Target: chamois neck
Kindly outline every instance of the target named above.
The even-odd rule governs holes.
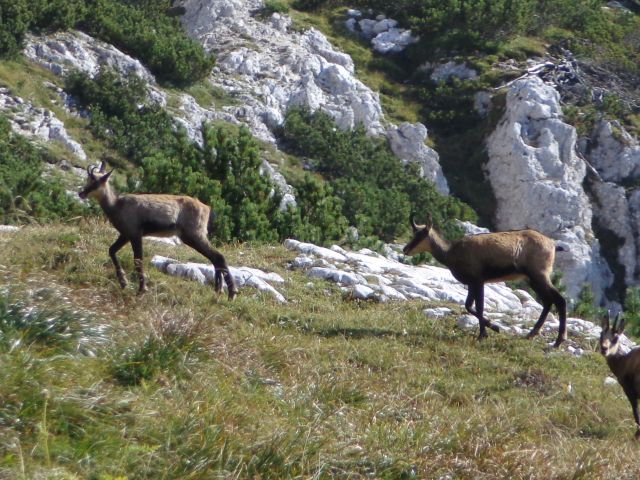
[[[101,207],[104,211],[108,211],[112,210],[115,206],[118,196],[118,195],[108,183],[99,191],[98,201]]]
[[[444,239],[436,230],[432,229],[429,233],[429,238],[431,246],[431,253],[434,257],[437,260],[443,264],[447,265],[448,256],[451,245],[446,239]]]
[[[619,352],[614,353],[616,354],[612,354],[605,357],[608,365],[611,371],[617,377],[619,373],[623,370],[624,360],[626,355]]]

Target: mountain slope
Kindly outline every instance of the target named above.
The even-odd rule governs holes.
[[[375,304],[345,300],[337,289],[286,269],[294,254],[279,247],[227,246],[224,251],[233,266],[241,262],[276,271],[285,278],[286,305],[244,289],[233,304],[214,294],[211,287],[169,277],[150,269],[150,293],[137,298],[134,289],[119,290],[106,252],[114,231],[102,222],[90,221],[77,225],[24,228],[15,233],[0,233],[1,278],[0,311],[0,400],[0,475],[11,478],[204,478],[235,476],[242,478],[342,477],[355,478],[635,478],[640,472],[632,436],[633,426],[628,404],[619,386],[602,384],[609,369],[596,352],[578,358],[562,351],[546,351],[545,343],[495,335],[478,344],[475,335],[455,328],[452,317],[436,320],[424,317],[422,302]],[[196,260],[191,250],[146,243],[146,251]],[[134,270],[130,252],[122,252],[126,271]],[[31,314],[30,328],[19,322]]]

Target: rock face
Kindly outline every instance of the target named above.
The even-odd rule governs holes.
[[[636,178],[640,176],[640,146],[637,140],[630,135],[618,121],[603,121],[598,124],[593,136],[593,147],[589,151],[589,159],[604,181],[618,182],[631,178]]]
[[[58,75],[64,75],[73,70],[79,70],[94,75],[99,71],[100,67],[106,66],[125,74],[132,73],[144,79],[149,83],[155,83],[155,79],[139,61],[123,53],[114,47],[103,42],[97,42],[92,37],[80,32],[65,32],[46,37],[28,36],[24,52],[26,57],[36,61]]]
[[[640,176],[640,146],[637,140],[629,134],[618,121],[602,121],[597,125],[592,137],[592,141],[586,153],[591,164],[597,171],[599,178],[594,179],[589,185],[595,198],[594,209],[597,225],[608,233],[615,235],[617,252],[616,258],[617,288],[621,290],[628,286],[637,285],[639,278],[638,252],[640,247],[640,189],[636,188],[630,189],[623,187],[619,183],[635,184]]]
[[[576,155],[576,133],[573,127],[563,122],[558,93],[554,88],[544,83],[539,77],[533,76],[513,82],[507,94],[506,113],[487,141],[489,159],[486,169],[497,200],[496,224],[499,230],[534,228],[559,241],[569,251],[558,253],[556,261],[563,273],[568,295],[576,298],[585,283],[589,283],[598,299],[602,298],[604,290],[611,282],[611,274],[600,254],[600,246],[591,229],[592,210],[587,196],[581,185],[586,173],[585,163]]]
[[[387,126],[378,95],[356,78],[353,62],[349,56],[334,49],[324,35],[313,28],[301,33],[288,32],[289,18],[274,14],[264,21],[253,15],[262,5],[261,1],[184,0],[181,4],[187,10],[182,20],[189,35],[202,43],[204,48],[217,54],[218,64],[210,80],[215,88],[222,89],[233,97],[235,104],[223,106],[222,110],[249,126],[254,134],[265,141],[276,142],[272,130],[281,124],[288,109],[295,106],[305,106],[312,110],[321,109],[332,116],[340,128],[348,129],[362,124],[370,135],[387,135],[396,139],[396,152],[403,161],[420,161],[426,178],[433,181],[444,194],[448,192],[447,184],[439,164],[437,153],[425,145],[426,131],[423,125],[417,124],[410,127],[418,133],[404,137],[394,133],[406,127]]]
[[[54,141],[59,143],[73,155],[82,160],[86,160],[87,156],[80,143],[76,141],[68,134],[63,123],[51,110],[35,106],[19,97],[14,95],[7,88],[0,88],[0,109],[8,118],[14,132],[36,140],[47,142]]]

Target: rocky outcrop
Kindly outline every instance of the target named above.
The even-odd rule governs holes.
[[[629,179],[634,179],[640,177],[640,145],[636,139],[630,135],[618,121],[602,121],[597,126],[592,138],[591,147],[588,153],[590,162],[604,181],[618,182]]]
[[[86,160],[87,156],[80,143],[73,139],[66,130],[63,122],[49,109],[35,106],[32,102],[26,101],[20,97],[12,94],[8,88],[0,88],[0,109],[9,121],[14,132],[35,140],[46,142],[57,142],[78,159]],[[59,90],[56,86],[50,85],[50,87]]]
[[[628,133],[618,121],[602,121],[597,124],[586,154],[592,166],[596,169],[598,178],[590,182],[590,190],[595,199],[594,210],[597,225],[608,235],[609,248],[618,250],[614,262],[614,270],[617,274],[617,288],[621,296],[626,286],[637,285],[639,277],[638,253],[640,245],[640,191],[637,187],[629,190],[619,184],[635,184],[640,176],[640,146],[635,138]]]
[[[621,287],[634,284],[637,278],[636,271],[638,267],[636,239],[639,231],[634,230],[634,223],[632,217],[632,211],[624,188],[612,182],[593,181],[591,185],[591,191],[595,199],[593,206],[597,224],[600,228],[605,230],[619,239],[617,246],[617,262],[618,269],[622,269],[621,275],[624,285],[617,285]]]
[[[49,69],[58,75],[62,76],[74,70],[86,72],[93,76],[104,66],[109,67],[124,74],[134,74],[150,83],[155,84],[155,79],[139,61],[125,54],[116,48],[103,42],[96,41],[91,37],[81,32],[63,32],[50,36],[38,36],[28,35],[24,51],[26,57],[33,60]]]
[[[411,44],[416,42],[420,39],[412,35],[410,30],[397,27],[399,23],[395,20],[387,18],[383,15],[379,15],[375,19],[371,18],[364,18],[361,11],[351,9],[347,11],[348,19],[345,23],[346,27],[351,31],[360,35],[365,39],[371,42],[372,48],[377,52],[383,54],[394,53],[398,53],[402,51]]]
[[[432,175],[432,173],[440,170],[439,159],[437,153],[432,149],[425,145],[428,133],[426,127],[420,123],[412,124],[406,122],[397,127],[392,126],[387,131],[387,136],[391,148],[395,155],[403,161],[415,163],[420,166],[422,176],[433,181],[440,192],[448,193],[448,185],[442,175]]]
[[[569,296],[576,298],[585,283],[590,284],[598,300],[602,298],[605,288],[611,283],[611,274],[600,254],[600,246],[591,229],[592,213],[591,204],[581,185],[587,169],[576,153],[576,133],[573,127],[563,122],[558,92],[535,75],[513,82],[507,94],[506,111],[497,128],[487,140],[489,159],[486,169],[497,200],[496,225],[500,230],[534,228],[562,243],[568,251],[557,254],[557,264],[564,273],[564,280]]]
[[[180,4],[187,10],[182,20],[190,36],[201,42],[205,48],[217,55],[218,63],[210,80],[214,87],[222,89],[235,99],[234,105],[221,106],[221,110],[248,124],[254,134],[265,141],[275,142],[273,129],[281,124],[288,108],[301,105],[313,110],[321,109],[332,116],[340,128],[348,129],[362,124],[369,134],[394,136],[397,131],[406,127],[387,126],[378,95],[355,77],[353,62],[349,56],[335,49],[322,33],[312,28],[301,33],[289,31],[287,18],[275,13],[264,21],[254,15],[263,4],[259,1],[185,0]],[[412,129],[417,133],[406,137],[396,136],[396,150],[403,161],[414,161],[417,154],[426,178],[433,181],[443,193],[449,192],[439,164],[437,153],[425,145],[426,129],[417,123]]]

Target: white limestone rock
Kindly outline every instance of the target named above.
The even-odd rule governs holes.
[[[47,142],[55,141],[61,145],[70,153],[81,160],[87,160],[87,155],[80,143],[73,139],[66,130],[63,122],[49,109],[37,107],[31,102],[14,95],[6,88],[0,88],[0,111],[9,121],[14,132],[32,139]]]
[[[435,82],[447,81],[452,78],[457,78],[461,80],[473,80],[477,78],[478,74],[476,70],[466,66],[466,64],[453,61],[449,61],[444,63],[432,63],[428,62],[420,66],[419,69],[425,71],[430,71],[430,78]]]
[[[622,240],[622,245],[618,246],[617,256],[619,265],[624,269],[624,280],[626,285],[632,285],[637,283],[637,248],[636,239],[638,235],[638,230],[634,230],[634,224],[631,209],[624,188],[611,182],[605,182],[593,181],[591,188],[596,200],[593,204],[594,211],[598,224],[613,233]]]
[[[403,161],[406,162],[416,163],[420,166],[422,177],[432,181],[440,192],[447,195],[449,192],[448,186],[439,162],[439,154],[425,144],[428,134],[427,129],[423,124],[419,123],[412,124],[406,122],[397,127],[390,127],[387,132],[387,136],[391,148],[395,155]]]
[[[100,67],[107,66],[126,75],[132,73],[152,84],[156,83],[153,75],[137,60],[123,53],[113,46],[95,39],[81,32],[59,32],[45,36],[27,35],[24,53],[26,57],[51,70],[58,75],[63,76],[73,70],[78,70],[93,76],[99,71]]]
[[[575,152],[576,134],[574,128],[562,121],[558,92],[538,77],[532,76],[513,82],[509,88],[505,115],[487,141],[488,154],[487,173],[497,199],[496,223],[499,230],[534,228],[551,237],[563,241],[569,251],[557,253],[557,264],[564,273],[563,279],[570,297],[576,298],[585,283],[590,283],[597,299],[601,298],[611,276],[599,252],[599,245],[591,229],[592,211],[588,198],[581,185],[585,174],[585,165]]]
[[[151,264],[159,270],[170,275],[181,277],[196,281],[202,284],[213,284],[215,276],[215,269],[212,265],[199,263],[188,262],[184,263],[167,257],[156,255],[151,259]],[[273,283],[280,285],[284,284],[284,279],[279,275],[275,273],[264,272],[258,269],[246,267],[229,267],[229,271],[233,278],[238,288],[247,287],[251,287],[269,293],[277,301],[281,303],[287,303],[286,298],[270,284]],[[227,285],[222,285],[225,289]]]
[[[475,316],[471,315],[464,315],[459,317],[457,321],[457,326],[462,329],[479,329],[479,324],[478,320]]]
[[[603,180],[613,182],[619,182],[626,179],[633,179],[640,176],[640,145],[637,139],[629,134],[619,121],[601,121],[595,129],[592,142],[595,146],[589,152],[589,159],[592,165],[598,172]]]
[[[454,312],[450,308],[444,307],[438,307],[434,308],[430,308],[423,310],[424,315],[429,318],[440,319],[452,314]]]
[[[351,294],[354,299],[364,300],[368,300],[374,297],[375,291],[374,289],[368,286],[360,284],[358,284],[353,287]]]
[[[204,47],[217,55],[219,71],[211,79],[213,85],[233,94],[239,104],[225,106],[222,110],[249,126],[256,137],[275,144],[273,130],[281,123],[286,111],[293,106],[304,105],[312,110],[321,109],[332,116],[340,128],[347,129],[361,124],[370,135],[384,135],[388,128],[395,131],[396,127],[385,122],[378,94],[367,87],[355,77],[353,61],[348,55],[335,49],[321,32],[313,28],[301,33],[279,29],[252,16],[251,12],[261,7],[261,1],[186,0],[182,3],[186,10],[182,20],[190,36],[202,43]],[[426,178],[436,178],[440,191],[445,191],[446,182],[439,166],[437,154],[424,145],[424,138],[417,135],[404,139],[408,144],[401,149],[420,153],[419,158]],[[393,20],[372,20],[371,31],[390,31]],[[356,12],[351,12],[353,20],[358,16]]]

